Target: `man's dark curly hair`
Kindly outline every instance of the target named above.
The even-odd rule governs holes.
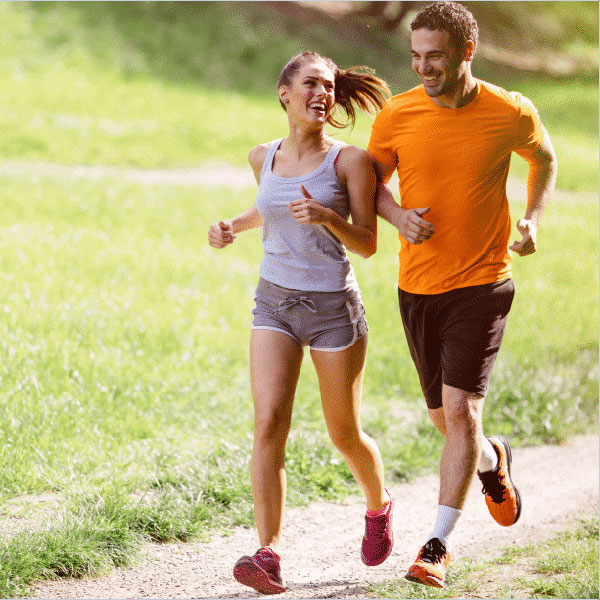
[[[478,37],[478,26],[476,21],[472,14],[462,5],[456,2],[450,1],[439,1],[427,6],[419,12],[411,24],[411,30],[425,29],[445,31],[448,33],[453,44],[458,51],[462,51],[465,47],[467,41],[471,40],[476,48]]]

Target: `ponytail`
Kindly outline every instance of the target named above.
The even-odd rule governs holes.
[[[371,68],[363,66],[357,66],[346,69],[340,69],[334,61],[313,51],[306,51],[293,56],[283,68],[280,74],[277,86],[290,85],[293,77],[304,63],[310,61],[322,62],[333,71],[335,78],[335,106],[341,106],[347,117],[347,122],[342,122],[334,117],[332,112],[326,121],[335,128],[344,128],[349,125],[354,126],[356,118],[356,107],[365,112],[372,112],[381,108],[391,93],[385,81],[375,76],[375,72]],[[286,110],[285,105],[280,101],[282,108]]]
[[[347,117],[347,123],[342,123],[331,114],[328,119],[329,124],[337,128],[343,128],[349,125],[353,128],[356,118],[355,105],[362,111],[371,113],[381,108],[391,93],[385,81],[375,76],[374,70],[364,66],[356,66],[345,69],[337,69],[335,76],[335,104],[341,106]]]

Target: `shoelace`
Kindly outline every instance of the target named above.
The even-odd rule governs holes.
[[[487,472],[481,473],[479,475],[482,482],[482,493],[489,495],[494,503],[501,503],[504,499],[504,494],[506,490],[506,486],[503,484],[496,471],[491,471]]]
[[[385,513],[376,517],[367,517],[367,538],[380,538],[385,536],[388,528],[389,520],[387,517],[387,513]]]
[[[310,312],[315,313],[317,312],[317,308],[316,304],[312,300],[305,296],[299,296],[290,298],[280,301],[278,305],[277,312],[282,312],[291,307],[297,304],[300,304],[309,310]]]
[[[266,571],[277,578],[279,577],[279,564],[278,557],[270,549],[266,548],[261,548],[253,557],[256,562]]]
[[[423,547],[421,555],[421,560],[433,564],[438,563],[446,553],[446,549],[445,547],[438,538],[433,538],[427,542]]]

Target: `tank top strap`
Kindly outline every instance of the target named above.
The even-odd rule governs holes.
[[[337,159],[341,150],[346,144],[345,142],[337,141],[336,140],[328,152],[324,161],[326,168],[330,169],[334,167]]]
[[[272,169],[272,166],[275,154],[284,138],[280,138],[270,143],[267,150],[261,171],[261,178],[266,173],[270,173]]]

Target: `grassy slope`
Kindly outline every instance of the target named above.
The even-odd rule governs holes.
[[[98,3],[2,3],[4,60],[0,72],[5,96],[0,113],[0,149],[4,156],[48,160],[62,163],[113,164],[141,166],[191,165],[217,157],[242,165],[249,149],[258,142],[278,136],[286,128],[281,110],[273,99],[273,87],[282,64],[295,52],[310,46],[337,59],[342,66],[364,62],[376,68],[397,94],[416,83],[409,67],[406,39],[383,35],[376,27],[342,26],[324,19],[302,23],[290,16],[274,13],[267,3],[246,2],[152,3]],[[515,70],[495,68],[482,58],[476,62],[475,74],[527,93],[537,105],[557,147],[560,161],[559,186],[571,189],[593,189],[597,187],[598,78],[525,78]],[[589,45],[593,18],[582,11],[582,32],[573,40]],[[363,147],[368,141],[370,120],[362,119],[351,139]],[[524,166],[516,161],[516,173],[523,174]]]
[[[5,295],[0,322],[4,405],[12,417],[0,422],[6,444],[0,450],[4,466],[0,479],[4,492],[68,490],[84,476],[91,485],[122,478],[129,486],[162,478],[174,464],[182,464],[215,448],[249,438],[251,427],[247,366],[248,317],[260,254],[258,231],[240,237],[235,246],[219,254],[204,245],[205,226],[220,214],[231,214],[241,199],[251,203],[252,193],[212,192],[169,186],[146,187],[113,182],[27,182],[5,180],[2,193],[3,236],[0,268]],[[539,255],[515,263],[515,277],[519,290],[485,417],[526,443],[555,440],[586,428],[594,409],[597,282],[586,274],[597,270],[597,239],[582,212],[597,220],[597,206],[584,198],[548,214]],[[390,422],[386,416],[409,405],[423,419],[418,384],[398,327],[393,285],[396,272],[396,239],[391,227],[381,227],[379,253],[368,261],[354,259],[369,318],[372,340],[365,391],[365,418],[368,429],[386,445],[385,454],[401,476],[419,471],[418,449],[436,439],[433,429],[423,424],[423,436],[408,435],[414,424],[403,419]],[[301,382],[295,419],[304,426],[294,431],[290,453],[298,459],[308,447],[310,459],[293,477],[314,478],[312,459],[326,462],[335,455],[324,433],[314,373],[307,367]],[[396,448],[393,439],[406,438],[406,444]],[[308,495],[313,483],[304,480],[302,486]],[[577,302],[572,301],[574,284],[578,287]],[[247,460],[248,447],[237,449]],[[578,238],[576,248],[567,242]]]

